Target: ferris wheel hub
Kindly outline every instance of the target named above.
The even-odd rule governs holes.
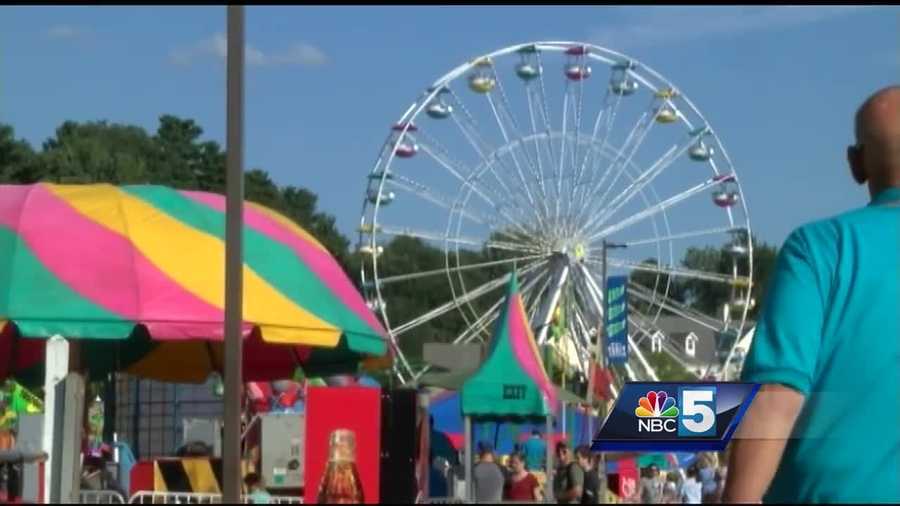
[[[583,261],[588,254],[588,250],[585,242],[579,239],[558,239],[552,248],[551,257],[558,257],[565,260],[567,263],[572,264]]]

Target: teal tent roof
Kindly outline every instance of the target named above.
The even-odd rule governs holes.
[[[485,417],[542,417],[552,414],[557,404],[557,393],[545,370],[527,318],[515,273],[510,278],[506,300],[493,332],[488,356],[479,369],[463,383],[461,390],[461,406],[463,415]]]

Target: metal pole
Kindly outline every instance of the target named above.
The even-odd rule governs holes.
[[[601,320],[601,325],[596,345],[596,361],[598,372],[600,366],[606,366],[606,358],[603,348],[606,332],[606,317],[608,309],[607,276],[607,265],[608,243],[604,238],[602,245],[601,282],[602,304],[604,305],[604,309]],[[598,473],[606,474],[606,461],[605,456],[602,452],[597,464],[598,468]],[[595,381],[592,374],[589,395],[590,402],[589,409],[593,412],[593,392],[594,388],[593,381]],[[593,417],[589,415],[588,419],[589,433],[593,441]],[[606,494],[603,490],[603,496],[597,499],[602,503],[606,503]],[[599,415],[605,418],[605,404],[604,402],[603,409],[599,410]]]
[[[231,4],[227,9],[227,80],[226,119],[227,123],[226,184],[226,224],[225,323],[224,411],[223,470],[223,503],[240,504],[242,484],[240,457],[240,398],[242,386],[242,280],[243,178],[244,63],[244,6]]]
[[[593,439],[593,408],[595,381],[595,371],[591,370],[589,376],[587,398],[589,414],[587,421],[588,433],[590,438]],[[600,328],[597,334],[597,338],[595,352],[596,369],[604,364],[603,355],[603,342],[605,338],[605,326],[606,311],[603,311],[600,322]],[[602,304],[606,305],[607,247],[607,241],[604,239],[602,243],[601,258],[601,292],[603,296]]]
[[[464,416],[464,448],[465,452],[464,456],[465,460],[464,466],[465,472],[465,502],[470,503],[474,502],[472,497],[473,487],[473,480],[472,437],[471,416]]]
[[[555,502],[553,486],[554,480],[554,446],[552,443],[552,414],[548,414],[545,420],[546,475],[544,487],[544,502],[549,503]]]

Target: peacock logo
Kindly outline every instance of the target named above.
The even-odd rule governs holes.
[[[640,418],[676,418],[679,414],[679,410],[675,405],[675,399],[671,397],[664,391],[651,391],[639,399],[639,405],[635,410],[635,415]]]

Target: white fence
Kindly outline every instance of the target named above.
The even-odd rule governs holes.
[[[131,504],[222,504],[222,494],[204,493],[155,492],[146,491],[135,493],[128,502]],[[268,503],[271,504],[303,504],[303,497],[283,496],[271,496]],[[250,504],[250,500],[248,496],[242,496],[242,503],[246,504]]]
[[[443,505],[449,505],[468,504],[465,500],[453,497],[441,497],[439,498],[429,498],[421,500],[418,504]],[[526,504],[536,505],[543,504],[543,501],[517,501],[505,500],[497,504],[510,505],[528,505]]]
[[[82,490],[79,497],[79,503],[84,504],[127,504],[126,500],[119,492],[107,490],[98,491]]]

